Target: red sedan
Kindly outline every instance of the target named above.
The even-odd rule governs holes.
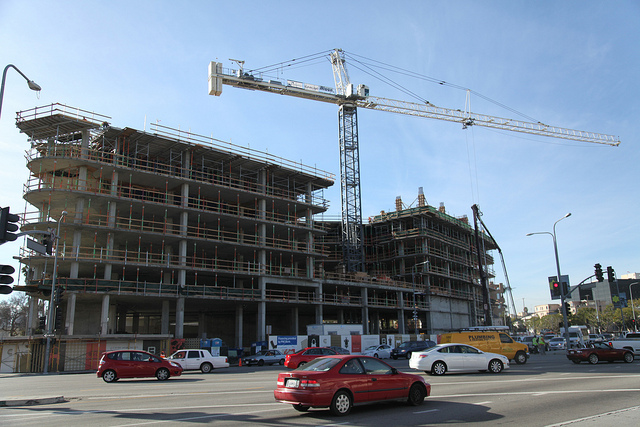
[[[567,358],[577,364],[583,361],[587,361],[592,364],[597,364],[600,360],[612,362],[618,360],[630,363],[634,361],[634,355],[629,349],[617,349],[604,342],[595,342],[589,344],[587,348],[571,349],[567,351]]]
[[[114,382],[122,378],[156,377],[159,380],[165,380],[172,376],[180,376],[183,370],[180,365],[172,361],[158,357],[145,351],[137,350],[118,350],[104,353],[100,360],[97,376],[102,377],[105,382],[109,383]]]
[[[316,359],[302,367],[289,372],[279,373],[277,381],[277,387],[274,391],[274,396],[277,401],[290,404],[298,411],[305,412],[310,408],[329,407],[333,415],[347,415],[354,405],[393,400],[403,400],[412,405],[419,405],[430,395],[431,387],[422,376],[400,372],[383,361],[369,356],[347,355],[336,355]]]
[[[286,355],[284,365],[289,368],[295,369],[311,361],[316,358],[324,356],[333,355],[337,355],[338,352],[328,347],[308,347],[295,353]]]

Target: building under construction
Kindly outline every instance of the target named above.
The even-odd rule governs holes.
[[[329,208],[322,191],[334,183],[334,175],[296,162],[156,124],[147,131],[112,126],[108,117],[58,104],[18,112],[17,125],[31,143],[26,157],[30,175],[23,194],[30,206],[22,216],[22,230],[59,230],[53,256],[22,247],[20,257],[27,276],[24,284],[15,288],[31,295],[30,334],[38,334],[38,301],[49,300],[53,280],[61,292],[56,333],[60,337],[95,337],[119,339],[132,333],[150,340],[220,337],[231,346],[246,347],[253,341],[265,341],[268,335],[304,335],[308,324],[334,323],[360,323],[366,333],[437,333],[482,322],[482,293],[478,273],[477,250],[489,272],[493,261],[488,252],[496,247],[483,234],[480,248],[473,242],[473,230],[467,222],[426,204],[422,195],[417,207],[375,215],[364,225],[366,272],[345,273],[339,244],[340,224],[317,220]]]

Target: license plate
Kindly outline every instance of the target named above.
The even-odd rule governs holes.
[[[290,388],[298,388],[299,386],[299,379],[295,378],[287,378],[285,382],[285,387]]]

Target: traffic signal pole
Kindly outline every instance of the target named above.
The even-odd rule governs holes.
[[[51,344],[51,339],[53,336],[53,328],[55,300],[54,302],[57,277],[58,255],[58,245],[60,233],[60,226],[64,217],[67,213],[66,211],[62,211],[61,215],[58,221],[57,230],[56,234],[53,239],[56,247],[54,259],[54,266],[53,270],[51,292],[47,317],[47,327],[46,340],[45,357],[43,373],[46,374],[48,373]]]

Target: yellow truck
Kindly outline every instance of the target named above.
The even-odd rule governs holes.
[[[482,351],[500,354],[505,356],[512,360],[517,364],[525,364],[529,356],[529,350],[527,345],[516,341],[508,334],[508,327],[485,327],[479,326],[464,329],[454,332],[443,333],[438,336],[438,343],[456,343],[467,344],[477,348]]]

